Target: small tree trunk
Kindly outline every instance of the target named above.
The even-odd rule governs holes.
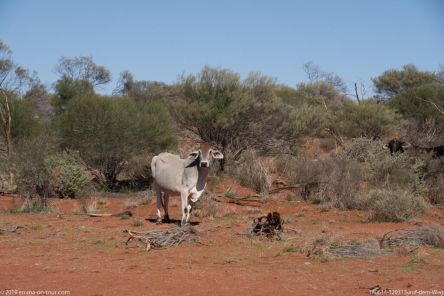
[[[1,126],[5,144],[6,154],[10,155],[12,149],[11,138],[11,115],[8,97],[5,91],[1,90],[4,99],[2,103],[1,101],[0,108],[0,112]]]

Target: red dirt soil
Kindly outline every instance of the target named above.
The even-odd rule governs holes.
[[[45,290],[52,291],[69,290],[71,295],[339,295],[369,295],[368,288],[378,285],[388,289],[423,290],[444,290],[444,250],[426,247],[420,249],[421,260],[412,260],[412,256],[392,252],[370,259],[356,259],[342,258],[329,260],[325,262],[307,257],[305,251],[300,246],[313,241],[315,237],[330,236],[345,240],[362,239],[380,236],[390,230],[410,226],[414,223],[365,223],[367,213],[356,211],[342,211],[335,209],[321,211],[317,206],[304,202],[289,202],[284,199],[285,193],[271,197],[267,202],[256,208],[217,202],[218,216],[213,219],[193,217],[193,221],[201,222],[196,227],[202,234],[202,244],[185,244],[167,249],[146,251],[135,243],[125,246],[126,235],[124,229],[146,230],[173,227],[169,225],[157,225],[144,219],[148,216],[155,216],[155,202],[130,209],[135,215],[127,220],[117,217],[104,217],[96,218],[85,216],[80,201],[55,199],[50,200],[55,214],[20,214],[4,211],[19,205],[19,198],[12,196],[0,196],[0,227],[23,225],[24,229],[16,233],[6,232],[0,235],[0,296],[4,290],[34,291]],[[279,211],[285,222],[285,226],[299,231],[288,235],[294,239],[285,241],[271,241],[243,236],[238,234],[247,231],[253,218],[271,211]],[[102,198],[99,203],[99,212],[112,213],[124,211],[127,198]],[[420,221],[432,221],[444,225],[444,208],[433,208]],[[218,184],[218,191],[223,192],[229,189],[239,194],[250,194],[248,190],[228,182]],[[172,197],[170,211],[172,218],[179,219],[179,198]],[[134,226],[135,221],[143,221],[143,227]]]

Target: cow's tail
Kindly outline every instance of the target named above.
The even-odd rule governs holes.
[[[151,165],[151,169],[152,177],[155,178],[156,176],[156,168],[155,170],[156,164],[157,156],[155,156],[152,158]]]

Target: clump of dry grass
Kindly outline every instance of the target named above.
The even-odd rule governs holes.
[[[84,210],[86,214],[97,214],[101,208],[107,207],[109,205],[109,201],[106,199],[101,197],[93,196],[90,198],[82,198],[81,201]]]
[[[334,238],[327,236],[323,236],[314,239],[309,246],[309,249],[306,245],[304,250],[307,250],[307,257],[318,259],[322,261],[327,261],[331,259],[338,258],[371,258],[380,254],[381,252],[380,247],[377,240],[372,240],[372,239],[360,241],[355,240],[348,242],[339,242]]]
[[[383,235],[379,240],[381,247],[398,247],[404,245],[428,245],[440,248],[444,248],[444,228],[436,223],[429,223],[418,227],[416,227],[391,231]]]
[[[258,192],[267,192],[270,186],[270,182],[267,169],[262,163],[259,157],[255,151],[250,149],[244,152],[241,158],[238,163],[233,169],[233,173],[237,180],[239,181],[240,185],[251,188]]]
[[[128,208],[133,208],[137,207],[141,205],[145,205],[150,203],[151,201],[151,197],[147,196],[140,196],[138,197],[132,197],[126,200],[125,203],[125,208],[130,209]]]
[[[216,218],[217,212],[217,205],[215,201],[211,198],[210,194],[203,193],[205,194],[194,204],[192,213],[197,217],[204,218]]]

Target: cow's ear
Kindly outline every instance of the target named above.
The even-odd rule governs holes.
[[[196,159],[198,157],[199,153],[199,151],[194,151],[190,153],[189,152],[188,158],[191,159]]]
[[[216,150],[211,150],[211,154],[214,159],[223,159],[224,157],[222,153],[220,151]]]
[[[383,147],[383,149],[387,150],[388,148],[389,150],[389,145],[388,144],[384,144]]]

